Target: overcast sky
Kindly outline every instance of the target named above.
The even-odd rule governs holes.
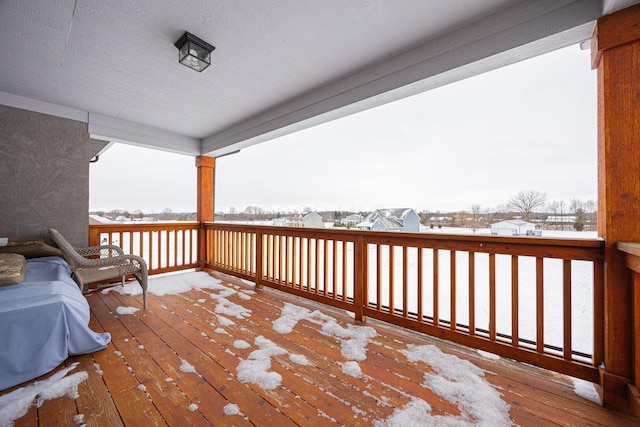
[[[263,143],[216,161],[216,211],[243,210],[249,205],[271,210],[293,211],[302,209],[367,211],[382,207],[403,207],[442,212],[469,209],[473,203],[493,209],[521,190],[537,190],[547,193],[548,201],[578,199],[595,201],[597,192],[597,139],[596,72],[591,70],[589,52],[574,46],[335,121]],[[99,162],[91,165],[90,210],[126,209],[159,212],[166,208],[179,212],[196,210],[196,169],[193,157],[116,144],[100,157]]]

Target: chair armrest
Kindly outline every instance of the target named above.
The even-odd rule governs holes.
[[[145,270],[147,269],[146,262],[144,259],[136,255],[129,254],[127,255],[114,256],[102,258],[95,258],[91,259],[87,258],[82,258],[78,263],[78,267],[83,268],[105,267],[112,266],[116,266],[119,264],[130,263],[137,264],[140,268]]]
[[[76,252],[80,255],[86,258],[87,257],[95,256],[106,257],[122,256],[125,255],[123,250],[119,247],[114,245],[101,245],[99,246],[95,246],[83,248],[75,248]]]

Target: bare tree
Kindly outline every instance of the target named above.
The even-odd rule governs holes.
[[[587,200],[584,204],[584,209],[586,213],[586,217],[588,224],[589,229],[597,229],[597,205],[595,201],[591,200]]]
[[[548,216],[546,220],[548,226],[551,228],[551,226],[555,226],[556,229],[557,227],[559,205],[557,201],[551,201],[547,206],[546,210],[552,214],[553,215]]]
[[[487,211],[483,209],[481,205],[477,204],[472,204],[470,211],[471,216],[469,218],[467,222],[467,227],[472,229],[473,233],[475,234],[477,230],[483,227],[485,222],[485,216]]]
[[[503,220],[507,218],[509,213],[509,208],[507,204],[498,204],[493,210],[491,221],[498,221]]]
[[[597,204],[592,200],[587,200],[584,204],[584,208],[586,212],[591,213],[593,213],[597,211]]]
[[[565,221],[564,223],[565,203],[563,200],[550,202],[547,206],[547,210],[554,215],[547,218],[547,222],[550,228],[552,226],[556,229],[564,229]]]
[[[544,206],[546,202],[546,193],[535,190],[529,190],[527,191],[521,191],[509,200],[508,205],[510,208],[523,214],[524,219],[528,220],[532,212],[533,212],[540,207]]]

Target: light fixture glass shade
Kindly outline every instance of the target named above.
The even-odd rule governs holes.
[[[201,72],[210,65],[211,52],[216,48],[187,32],[185,33],[174,45],[179,49],[179,62],[197,71]]]

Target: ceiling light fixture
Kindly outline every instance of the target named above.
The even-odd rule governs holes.
[[[179,51],[179,62],[188,67],[200,72],[207,68],[210,64],[210,54],[215,48],[215,47],[186,31],[175,44]]]

